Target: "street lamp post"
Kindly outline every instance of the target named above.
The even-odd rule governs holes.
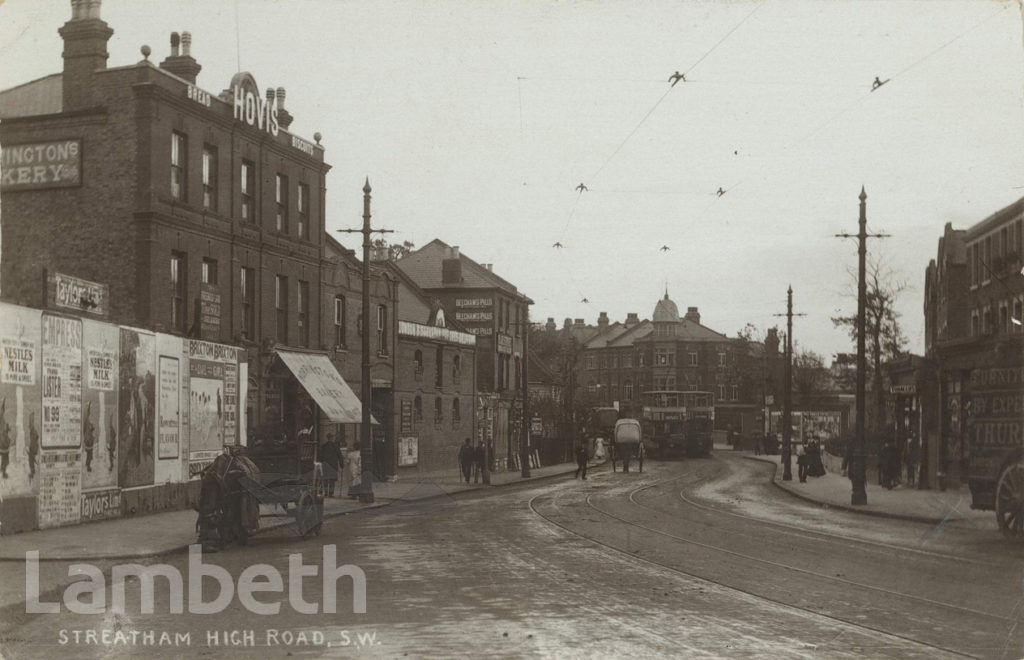
[[[866,192],[862,185],[859,212],[859,230],[857,236],[845,233],[836,235],[837,237],[848,238],[856,237],[858,241],[858,295],[857,328],[856,433],[856,443],[850,470],[852,486],[851,505],[867,505],[866,484],[866,417],[865,413],[866,393],[866,350],[865,346],[866,306],[866,239],[870,237],[883,238],[888,234],[866,234]]]
[[[342,233],[361,233],[363,237],[362,290],[362,330],[361,399],[360,448],[361,463],[363,467],[359,492],[359,502],[374,503],[372,466],[373,454],[371,427],[371,406],[372,390],[370,376],[370,263],[371,233],[391,233],[392,230],[370,228],[370,215],[371,188],[367,179],[363,189],[364,197],[363,228],[359,229],[337,230]]]

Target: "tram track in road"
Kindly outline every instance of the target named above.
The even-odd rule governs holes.
[[[540,518],[570,534],[635,561],[641,561],[689,578],[700,580],[766,602],[811,616],[824,618],[850,627],[854,630],[887,637],[962,657],[983,657],[967,651],[928,641],[918,636],[897,632],[839,615],[821,611],[768,595],[761,591],[740,587],[734,582],[719,579],[681,568],[675,564],[643,556],[591,535],[582,533],[542,511],[544,499],[548,499],[555,510],[566,508],[559,502],[559,494],[542,493],[531,498],[528,504],[531,511]],[[774,571],[788,571],[816,580],[827,580],[843,588],[859,589],[890,598],[896,598],[920,606],[943,609],[959,616],[979,617],[994,623],[1005,625],[1012,623],[1012,618],[981,611],[869,584],[841,578],[757,557],[726,547],[674,534],[648,526],[606,510],[594,504],[595,492],[587,493],[582,503],[590,510],[632,528],[640,529],[675,543],[683,543],[720,555],[724,554],[741,561],[765,566]],[[641,486],[625,493],[631,504],[655,513],[665,513],[638,503],[635,498],[636,493],[673,483],[690,475],[682,475]],[[832,542],[857,540],[830,534]],[[698,481],[704,481],[713,475],[697,473]],[[716,509],[704,507],[708,512],[723,513]],[[765,522],[746,516],[739,516],[755,522]]]
[[[676,493],[678,498],[691,507],[711,513],[721,514],[778,530],[783,530],[804,539],[813,537],[821,539],[825,542],[841,542],[847,545],[851,543],[866,547],[870,547],[889,552],[897,552],[905,555],[909,554],[989,568],[993,565],[991,560],[985,561],[957,555],[868,539],[857,536],[840,534],[807,528],[739,513],[726,508],[706,505],[687,497],[683,489]],[[665,480],[639,488],[629,494],[629,499],[633,504],[649,510],[661,513],[668,513],[667,511],[641,503],[637,498],[637,494],[671,482],[680,480],[687,475],[681,475],[672,479]],[[707,481],[707,477],[699,479],[696,483]]]

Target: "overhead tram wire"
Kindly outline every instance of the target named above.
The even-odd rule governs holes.
[[[936,48],[888,78],[885,85],[886,86],[897,78],[902,76],[923,62],[978,28],[1008,9],[1012,5],[1008,4],[994,12]],[[876,90],[870,90],[856,99],[809,133],[794,141],[791,145],[784,147],[782,151],[787,151],[797,144],[805,142],[819,133],[825,128],[860,103],[867,97]],[[735,188],[751,177],[746,177],[729,189]],[[711,202],[701,213],[706,212],[715,202]]]
[[[601,166],[590,178],[595,180],[599,175],[622,149],[629,140],[640,128],[668,95],[675,86],[674,83],[658,100]],[[687,68],[683,75],[684,84],[688,84],[685,80],[685,75],[691,72],[724,42],[756,12],[767,2],[761,2],[750,12],[724,35],[693,64]]]
[[[1006,5],[946,42],[891,76],[885,82],[886,86],[909,71],[955,42],[986,23],[1013,5]],[[796,142],[802,142],[816,135],[822,130],[861,102],[871,94],[881,88],[881,86],[865,93],[839,111],[811,132]]]

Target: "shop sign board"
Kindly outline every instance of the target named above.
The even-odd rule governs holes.
[[[64,309],[87,313],[99,317],[106,317],[109,312],[109,289],[107,285],[74,277],[57,272],[48,272],[46,276],[47,306],[56,309]]]
[[[418,437],[407,436],[398,438],[399,450],[399,456],[398,463],[400,467],[414,466],[418,464]]]
[[[65,140],[5,145],[2,154],[2,168],[0,168],[0,191],[7,192],[53,188],[78,187],[81,183],[81,139],[66,139]]]
[[[513,345],[512,336],[501,333],[496,333],[497,340],[496,344],[498,354],[511,354],[513,350]]]
[[[220,338],[221,314],[221,295],[213,284],[201,283],[200,288],[200,331],[204,339],[213,340]]]

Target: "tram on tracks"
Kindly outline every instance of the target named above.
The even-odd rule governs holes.
[[[712,434],[714,419],[713,395],[709,392],[697,391],[655,390],[642,393],[643,414],[642,420],[647,447],[652,457],[663,460],[685,457],[709,457],[713,445]]]

